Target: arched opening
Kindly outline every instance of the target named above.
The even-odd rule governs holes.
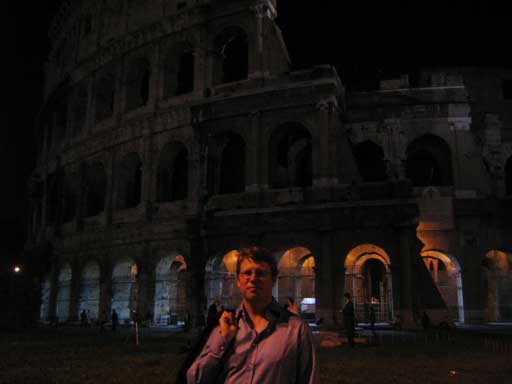
[[[247,33],[239,27],[231,27],[224,30],[215,40],[216,68],[216,83],[219,84],[242,80],[248,77],[249,54]]]
[[[417,187],[432,186],[444,186],[453,185],[451,153],[449,145],[439,137],[432,135],[425,135],[413,141],[407,148],[406,175],[412,182],[413,186]]]
[[[104,166],[101,162],[97,161],[92,163],[85,168],[85,183],[84,187],[85,191],[85,217],[95,216],[103,212],[105,205],[107,178]]]
[[[207,302],[207,309],[218,298],[224,308],[235,308],[239,305],[241,298],[236,282],[236,265],[239,254],[237,250],[233,250],[221,257],[215,257],[209,260],[205,269],[206,274],[205,278],[205,282]]]
[[[97,123],[112,116],[114,111],[115,83],[115,78],[113,73],[107,73],[101,76],[97,82],[96,89],[95,112],[95,119]]]
[[[88,96],[88,92],[86,86],[81,84],[76,87],[73,97],[73,102],[71,110],[71,124],[73,135],[78,135],[82,130],[85,124],[87,114]]]
[[[86,311],[89,321],[94,321],[98,319],[99,304],[100,296],[100,268],[97,262],[89,262],[83,270],[80,282],[80,293],[79,312]]]
[[[182,255],[168,256],[161,259],[156,268],[155,295],[154,320],[156,324],[167,325],[179,325],[184,322],[186,313],[186,277],[187,265]]]
[[[128,322],[133,319],[133,315],[137,309],[138,287],[138,267],[131,259],[125,258],[116,263],[113,269],[112,278],[112,301],[111,308],[117,312],[120,321]]]
[[[384,158],[384,153],[381,147],[372,141],[364,141],[364,142],[357,144],[354,149],[354,154],[358,169],[362,179],[365,182],[378,182],[387,180],[386,165]]]
[[[438,251],[428,250],[421,253],[424,262],[427,267],[434,282],[445,303],[452,318],[459,322],[464,323],[464,317],[463,287],[461,269],[459,264],[455,258]]]
[[[510,156],[507,161],[505,167],[505,183],[506,195],[511,197],[512,193],[512,156]]]
[[[231,132],[227,132],[216,136],[211,140],[208,157],[208,169],[207,176],[208,190],[210,194],[218,194],[237,193],[245,191],[245,142],[240,136]]]
[[[157,201],[162,202],[181,200],[186,199],[188,192],[188,153],[186,147],[180,143],[173,142],[165,145],[161,152],[158,169],[157,186]]]
[[[126,109],[127,111],[144,106],[147,104],[149,97],[150,73],[150,62],[145,58],[138,58],[131,61],[128,67],[126,86]]]
[[[194,67],[195,55],[192,46],[187,43],[181,43],[169,51],[164,62],[164,98],[185,94],[193,91],[194,83]]]
[[[243,192],[245,189],[245,143],[240,136],[232,134],[227,136],[221,153],[220,166],[220,181],[219,194],[234,193]]]
[[[62,201],[63,209],[62,216],[64,224],[71,221],[76,217],[76,209],[77,191],[76,178],[68,176],[64,178],[63,189],[63,197]]]
[[[313,256],[307,248],[301,247],[296,247],[288,250],[279,258],[277,284],[275,285],[274,292],[277,296],[277,300],[282,304],[286,303],[288,297],[292,297],[302,313],[315,313],[316,309],[315,282],[315,261]]]
[[[512,254],[497,250],[490,250],[486,255],[482,262],[484,282],[484,300],[485,306],[484,311],[484,317],[486,321],[493,322],[508,322],[512,321],[512,270],[511,272]]]
[[[48,276],[44,278],[44,279],[41,286],[41,293],[40,316],[40,320],[43,321],[49,321],[50,319],[49,309],[50,299],[50,293],[51,285],[49,276]]]
[[[120,209],[133,208],[139,205],[141,199],[142,179],[142,163],[137,153],[132,152],[123,157],[119,165],[117,197],[117,208]]]
[[[70,265],[66,265],[61,268],[58,278],[57,294],[56,309],[56,316],[58,322],[63,322],[68,320],[69,316],[69,309],[71,289],[72,271]]]
[[[394,319],[394,315],[392,289],[392,279],[390,265],[390,259],[387,253],[380,247],[370,244],[363,244],[356,247],[350,251],[345,260],[345,291],[351,293],[355,309],[357,321],[362,321],[369,322],[370,308],[372,307],[375,313],[376,320],[382,322],[389,322]]]
[[[311,136],[308,130],[300,124],[294,123],[287,123],[275,129],[270,139],[269,166],[270,184],[274,188],[306,187],[312,185],[312,145]]]

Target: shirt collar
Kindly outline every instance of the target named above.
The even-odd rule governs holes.
[[[269,321],[274,320],[278,322],[287,322],[291,314],[287,311],[273,298],[266,310],[266,316]],[[235,312],[235,317],[237,321],[241,318],[245,318],[246,314],[242,301]]]

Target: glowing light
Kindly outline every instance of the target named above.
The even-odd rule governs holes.
[[[20,273],[21,271],[21,267],[16,265],[15,267],[14,265],[13,271],[16,273]]]
[[[455,370],[451,370],[450,373],[451,376],[455,376],[456,375],[456,371]]]

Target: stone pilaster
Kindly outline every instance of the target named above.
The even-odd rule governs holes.
[[[318,254],[315,255],[315,285],[316,307],[316,319],[323,319],[322,325],[329,328],[338,326],[338,321],[336,315],[337,308],[336,303],[337,296],[332,284],[334,279],[338,279],[337,269],[332,267],[332,259],[331,254],[332,250],[331,243],[331,233],[326,231],[318,233],[319,241]]]
[[[412,270],[413,266],[412,259],[415,255],[411,255],[411,229],[404,227],[398,229],[399,243],[400,276],[400,310],[399,308],[401,326],[404,328],[414,328],[416,327],[412,311],[413,302],[412,279]]]
[[[248,192],[260,190],[259,189],[261,178],[261,147],[261,135],[260,126],[261,112],[255,112],[250,115],[250,126],[249,139],[246,148],[246,153],[247,159],[245,167],[246,181],[246,191]]]
[[[405,133],[400,125],[400,120],[396,119],[384,119],[384,125],[386,126],[387,136],[387,141],[384,150],[387,155],[386,161],[387,165],[387,173],[390,180],[397,181],[405,179],[405,171],[406,151],[407,141]]]

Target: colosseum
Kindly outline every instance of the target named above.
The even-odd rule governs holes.
[[[125,324],[139,315],[159,325],[179,325],[187,319],[197,326],[202,324],[207,306],[218,298],[227,307],[238,304],[235,267],[237,248],[259,243],[273,251],[280,269],[273,294],[280,303],[293,296],[305,317],[321,319],[326,326],[338,326],[344,291],[353,293],[358,321],[365,321],[372,306],[381,322],[400,322],[403,327],[414,328],[425,310],[435,322],[449,320],[461,323],[512,321],[512,71],[498,68],[434,68],[381,80],[375,90],[347,91],[341,76],[331,64],[293,71],[286,44],[276,21],[276,0],[85,0],[64,2],[49,31],[52,44],[46,67],[45,95],[37,126],[38,147],[37,164],[30,181],[30,234],[25,248],[34,256],[48,261],[48,269],[41,279],[40,321],[74,322],[84,309],[93,320],[115,309]]]

